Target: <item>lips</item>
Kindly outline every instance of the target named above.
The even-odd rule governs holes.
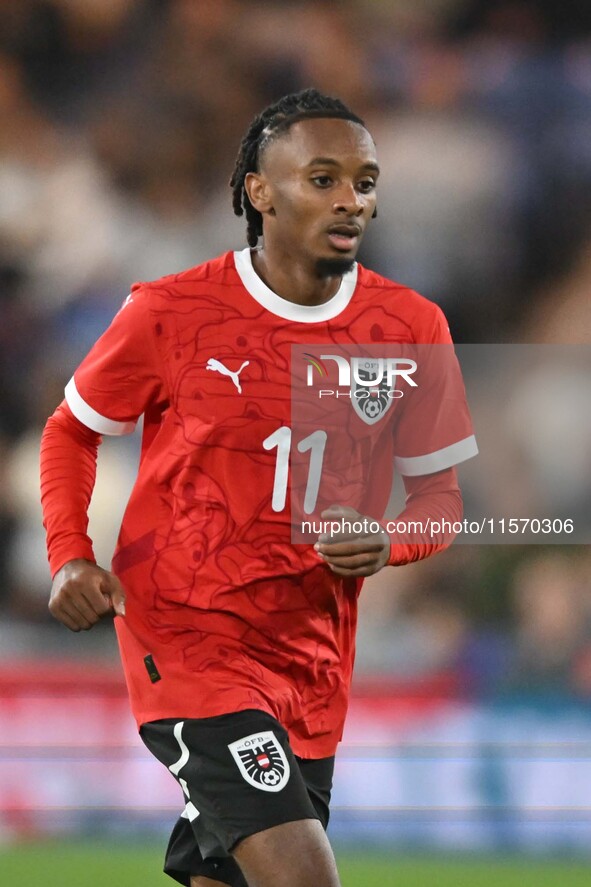
[[[361,234],[361,228],[357,225],[338,224],[340,225],[335,225],[328,229],[328,237],[329,241],[334,248],[340,251],[349,251],[355,247]]]

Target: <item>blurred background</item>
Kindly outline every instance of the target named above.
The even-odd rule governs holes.
[[[591,331],[591,6],[584,0],[274,0],[1,0],[0,22],[0,840],[7,860],[15,842],[26,840],[29,862],[40,839],[132,836],[140,841],[158,834],[160,843],[181,802],[175,783],[139,746],[127,707],[111,625],[78,638],[50,620],[47,610],[49,583],[37,490],[38,436],[73,370],[121,304],[132,281],[168,274],[245,244],[245,223],[232,215],[229,181],[241,137],[253,116],[282,94],[312,85],[340,97],[365,119],[377,142],[380,163],[379,214],[359,257],[365,264],[418,290],[443,306],[457,343],[589,344]],[[379,884],[393,884],[395,859],[408,852],[579,857],[585,867],[591,846],[591,554],[588,546],[457,546],[430,561],[381,573],[363,592],[355,691],[337,774],[332,834],[337,847],[358,848],[387,859]],[[107,564],[137,462],[137,438],[103,445],[91,524],[99,560]],[[37,883],[19,855],[11,883]],[[579,477],[590,483],[591,451],[578,452]],[[372,884],[367,867],[359,878],[351,873],[346,884]]]

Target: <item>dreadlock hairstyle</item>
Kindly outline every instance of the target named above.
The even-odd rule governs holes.
[[[254,247],[262,233],[262,215],[252,206],[244,186],[245,178],[248,172],[259,172],[259,159],[263,150],[274,138],[284,133],[295,123],[303,119],[316,118],[339,118],[352,121],[364,126],[363,120],[355,114],[339,99],[327,96],[312,88],[287,95],[268,107],[253,120],[241,143],[234,170],[229,184],[232,189],[234,213],[238,216],[246,215],[247,225],[247,239],[249,246]]]

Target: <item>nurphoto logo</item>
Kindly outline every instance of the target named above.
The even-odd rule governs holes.
[[[323,387],[318,389],[318,399],[349,397],[355,413],[367,424],[372,425],[382,419],[392,405],[393,401],[404,396],[404,391],[394,387],[396,378],[402,378],[410,387],[417,387],[417,383],[412,377],[417,369],[417,363],[413,359],[396,357],[377,358],[353,356],[349,358],[334,354],[322,354],[318,357],[304,351],[303,355],[307,364],[306,385],[311,388],[315,383],[315,370],[323,385],[328,384],[331,366],[327,366],[326,361],[336,362],[338,370],[338,387],[334,388]]]

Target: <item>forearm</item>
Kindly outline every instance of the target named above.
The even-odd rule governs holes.
[[[405,508],[393,522],[397,529],[389,534],[391,542],[390,555],[388,561],[389,565],[402,565],[423,559],[448,548],[456,535],[451,528],[462,518],[463,510],[462,496],[457,481],[455,469],[451,468],[432,475],[404,479],[407,495]],[[432,532],[434,523],[441,528],[439,532]]]
[[[40,464],[41,478],[41,497],[50,568],[52,577],[68,561],[80,558],[95,562],[92,543],[87,533],[88,525],[88,510],[96,477],[97,450],[102,437],[78,422],[64,402],[57,409],[46,425],[41,440]]]

